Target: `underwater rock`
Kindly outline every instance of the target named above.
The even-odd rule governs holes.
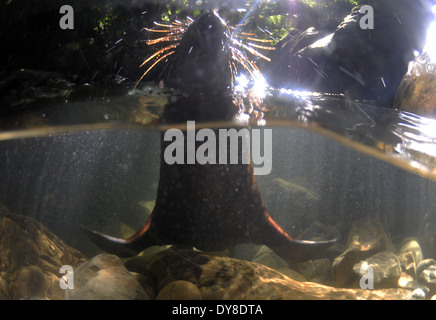
[[[347,243],[347,248],[344,253],[334,259],[332,266],[332,274],[336,285],[340,287],[346,287],[351,286],[355,283],[356,275],[353,271],[353,267],[358,263],[381,251],[393,251],[393,246],[382,226],[378,220],[363,219],[354,223],[350,232]]]
[[[423,116],[436,117],[436,61],[432,61],[429,55],[425,52],[413,61],[409,67],[409,71],[405,74],[396,94],[394,103],[394,107],[402,111],[408,111]]]
[[[418,265],[423,259],[423,253],[421,248],[417,240],[416,240],[412,238],[404,240],[399,251],[400,253],[411,252],[413,255],[416,264]]]
[[[401,265],[402,270],[413,277],[416,277],[416,270],[417,266],[423,259],[423,254],[420,246],[418,242],[414,239],[406,239],[401,246],[398,257]]]
[[[147,295],[150,300],[154,300],[156,298],[156,294],[153,288],[150,277],[147,277],[140,273],[129,271],[132,276],[137,280]]]
[[[147,219],[151,214],[153,211],[155,205],[155,201],[154,200],[152,201],[141,201],[140,200],[139,205],[145,209],[147,216],[146,215]]]
[[[417,269],[417,273],[418,279],[419,281],[427,286],[433,294],[436,293],[436,261],[432,259],[427,259],[423,261],[418,265]]]
[[[0,277],[0,300],[7,300],[11,299],[11,295],[10,297],[8,286],[6,280]]]
[[[430,297],[430,289],[419,281],[415,279],[413,279],[408,275],[404,273],[403,272],[398,282],[398,287],[401,288],[407,289],[413,291],[412,295],[412,297],[414,293],[419,293],[419,296],[423,296],[422,295],[426,298]]]
[[[416,276],[416,265],[414,257],[412,253],[410,252],[399,253],[398,257],[402,269],[404,273],[405,273],[413,278],[417,277]]]
[[[417,275],[418,275],[424,270],[428,268],[429,266],[436,265],[436,260],[432,259],[425,259],[418,264],[417,269]]]
[[[249,244],[241,244],[234,246],[233,247],[229,249],[229,256],[233,258],[250,261],[252,261],[259,251],[262,246],[248,243]]]
[[[259,263],[269,267],[276,270],[282,268],[288,267],[288,263],[284,260],[279,257],[275,252],[268,247],[266,246],[262,246],[259,250],[255,257],[254,256],[253,262]]]
[[[3,272],[10,272],[18,270],[21,266],[34,265],[39,267],[43,270],[58,274],[60,266],[65,265],[77,266],[87,260],[80,252],[68,246],[53,233],[38,222],[28,217],[11,214],[7,214],[1,217],[0,232],[2,236],[0,239],[0,270]]]
[[[170,248],[172,246],[153,246],[148,248],[144,251],[142,255],[138,255],[134,257],[127,259],[124,264],[129,271],[134,272],[140,273],[144,273],[144,270],[147,270],[149,264],[155,255]]]
[[[299,282],[291,279],[277,271],[257,263],[225,257],[215,256],[192,250],[171,248],[156,254],[143,272],[151,277],[156,286],[158,292],[175,281],[182,280],[190,282],[198,288],[204,300],[215,299],[215,300],[242,299],[361,299],[405,299],[410,296],[411,291],[403,289],[370,290],[352,289],[340,289],[309,282]]]
[[[319,259],[299,264],[298,267],[298,271],[309,281],[327,285],[331,285],[332,283],[331,268],[332,264],[330,259],[325,258]]]
[[[65,297],[68,300],[148,300],[148,296],[135,278],[124,266],[121,260],[114,255],[104,254],[100,254],[87,261],[74,271],[74,290],[66,290]]]
[[[422,286],[414,277],[403,271],[401,274],[399,279],[398,280],[398,287],[407,289],[414,290],[418,288],[422,288]]]
[[[148,267],[151,261],[155,255],[170,248],[171,244],[166,246],[154,246],[150,247],[143,251],[143,253],[137,256],[131,258],[124,262],[124,265],[130,272],[139,282],[144,290],[147,294],[150,299],[154,299],[159,291],[154,288],[153,280],[149,271]]]
[[[425,291],[419,288],[414,290],[408,300],[424,300],[426,299],[426,295]]]
[[[59,283],[60,275],[59,271],[62,265],[68,265],[74,268],[87,260],[80,252],[68,246],[53,233],[43,225],[30,217],[23,216],[10,213],[4,205],[0,204],[0,269],[2,276],[8,284],[9,293],[12,299],[35,298],[35,294],[41,295],[45,292],[46,296],[40,296],[37,298],[59,299],[63,299],[65,291],[60,288]],[[37,281],[39,285],[49,286],[42,291],[39,291],[32,285],[32,281]],[[26,290],[24,283],[28,277],[32,278],[26,286]]]
[[[278,268],[277,271],[291,279],[301,282],[307,282],[308,280],[300,273],[290,268]]]
[[[127,238],[135,232],[135,230],[133,229],[128,225],[122,222],[120,222],[120,236],[124,238]]]
[[[436,232],[435,234],[436,226],[436,221],[432,221],[431,219],[433,210],[432,210],[426,215],[429,216],[429,217],[425,223],[423,232],[422,233],[419,238],[421,247],[425,256],[430,257],[436,257]]]
[[[273,251],[266,246],[262,246],[252,261],[253,262],[261,264],[278,271],[292,279],[299,281],[309,281],[324,284],[328,283],[331,279],[331,263],[329,259],[320,259],[303,263],[296,264],[292,266],[294,269],[288,267],[288,263],[282,259]]]
[[[393,288],[398,286],[398,281],[401,275],[401,267],[397,255],[392,252],[388,251],[382,251],[356,264],[353,268],[354,273],[357,275],[357,279],[361,279],[362,277],[366,276],[368,272],[368,268],[371,267],[373,271],[373,279],[372,277],[374,288],[378,289],[383,288]],[[356,286],[358,285],[356,282]]]
[[[157,296],[155,300],[202,300],[202,296],[197,286],[190,282],[181,280],[179,280],[170,283],[161,290]]]
[[[48,278],[41,269],[37,266],[33,265],[34,266],[27,266],[23,267],[18,270],[16,278],[11,283],[10,288],[13,293],[14,297],[20,297],[20,299],[34,299],[36,298],[43,299],[46,297],[47,291],[49,285]]]

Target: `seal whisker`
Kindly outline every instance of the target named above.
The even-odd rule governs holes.
[[[256,34],[254,33],[241,32],[237,33],[244,36],[256,36]]]
[[[252,41],[264,43],[272,43],[273,41],[274,40],[268,39],[259,39],[251,37],[247,37],[246,39]],[[274,49],[271,50],[275,50],[275,49],[275,47],[267,47],[270,48],[274,48]]]
[[[175,29],[165,30],[157,29],[153,29],[145,28],[143,29],[149,32],[162,33],[167,33],[173,35],[177,34],[185,32],[183,31],[185,30]]]
[[[255,56],[259,57],[269,62],[271,61],[271,59],[262,54],[256,50],[254,49],[249,46],[242,43],[241,46],[249,52]]]
[[[254,78],[254,72],[258,70],[253,63],[251,63],[245,55],[243,55],[241,51],[235,48],[231,47],[233,56],[232,54],[233,59],[241,65],[244,69],[248,71],[251,77]]]
[[[172,51],[164,55],[152,64],[143,74],[137,82],[134,87],[135,90],[136,88],[139,83],[144,77],[147,74],[161,61],[167,57],[173,54],[176,51]]]
[[[159,23],[155,21],[154,24],[157,26],[166,28],[170,28],[179,29],[182,24],[166,24]],[[145,27],[144,29],[146,29]]]
[[[147,41],[147,45],[151,45],[162,42],[169,42],[174,41],[181,40],[182,36],[182,34],[177,34],[179,35],[172,35],[164,37],[163,37],[156,39]]]
[[[230,26],[229,27],[230,29],[235,30],[240,27],[246,26],[246,23],[240,23],[242,24],[238,24]]]
[[[177,47],[178,45],[178,43],[174,44],[172,44],[158,51],[149,57],[145,60],[144,61],[140,66],[141,67],[143,66],[151,60],[160,54],[166,51]]]
[[[246,44],[249,45],[247,46],[258,48],[258,49],[269,50],[274,51],[275,49],[275,47],[271,47],[258,45],[250,42]]]
[[[233,62],[231,60],[227,61],[229,62],[229,66],[231,75],[231,87],[235,86],[234,85],[235,72],[232,66]]]

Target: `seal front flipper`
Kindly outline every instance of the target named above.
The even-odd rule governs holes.
[[[83,226],[82,227],[83,232],[87,235],[88,238],[101,249],[108,253],[116,255],[119,257],[124,258],[132,257],[137,255],[146,248],[150,246],[157,245],[162,245],[162,243],[157,241],[155,237],[153,237],[150,228],[150,223],[147,223],[131,237],[126,239],[117,238],[101,233],[97,231],[91,230]]]
[[[312,259],[336,242],[337,239],[321,241],[297,240],[292,237],[288,234],[274,221],[265,208],[262,208],[262,224],[259,220],[255,225],[251,225],[251,242],[259,244],[265,244],[284,260],[288,262],[304,262]]]
[[[335,240],[320,241],[312,241],[302,240],[288,239],[283,241],[284,243],[272,245],[269,247],[275,252],[283,259],[288,262],[304,262],[309,260],[313,258],[325,250],[338,240],[334,239]]]

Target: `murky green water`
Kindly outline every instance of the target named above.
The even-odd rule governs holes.
[[[293,237],[304,239],[338,239],[337,243],[317,259],[327,259],[332,263],[350,247],[358,229],[360,251],[369,251],[365,246],[370,246],[371,254],[364,254],[356,264],[378,253],[389,251],[396,255],[400,265],[402,244],[412,237],[422,250],[422,256],[415,264],[414,278],[419,279],[416,269],[422,259],[436,259],[436,177],[435,164],[436,127],[435,120],[375,107],[368,103],[346,101],[340,96],[319,96],[276,90],[266,98],[268,108],[262,128],[272,129],[272,170],[269,175],[257,177],[265,204],[274,219]],[[95,102],[67,103],[30,114],[4,119],[2,125],[6,128],[0,132],[0,201],[13,213],[30,217],[42,223],[68,245],[80,251],[89,258],[101,252],[82,234],[81,225],[115,236],[127,237],[145,223],[156,196],[159,175],[160,133],[168,128],[160,127],[157,120],[166,102],[175,96],[170,92],[159,90],[151,85],[145,89]],[[326,276],[307,276],[306,280],[338,287],[355,287],[356,283],[350,280],[341,281],[333,270]],[[226,254],[233,258],[256,261],[258,246],[238,246]],[[373,245],[374,237],[365,240],[365,232],[374,232],[382,228],[390,244]],[[403,265],[402,273],[396,276],[396,283],[384,284],[374,289],[399,288],[398,280],[411,272]],[[425,290],[427,295],[433,294],[431,280]]]
[[[436,119],[416,115],[434,113],[435,54],[434,36],[435,0],[341,0],[309,1],[209,0],[77,1],[67,6],[53,1],[23,4],[10,0],[0,6],[1,65],[0,70],[0,299],[59,300],[77,299],[182,300],[395,299],[436,300]],[[195,153],[197,164],[172,167],[162,161],[164,133],[171,129],[185,130],[190,123],[173,123],[172,118],[225,119],[236,110],[239,106],[238,122],[195,122],[196,129],[245,129],[250,138],[255,180],[246,166],[202,167],[198,162],[200,139],[181,148],[187,159]],[[264,306],[259,301],[247,310],[247,304],[212,304],[210,308],[188,308],[179,303],[159,306],[158,314],[257,314]],[[90,240],[98,238],[92,230],[106,234],[122,251],[104,251]],[[312,251],[313,241],[331,245],[302,261],[294,260]],[[264,138],[255,162],[254,131]],[[132,246],[123,240],[138,232],[144,236]],[[140,253],[134,257],[120,258],[107,252],[119,253]],[[224,158],[232,158],[231,142],[225,144]],[[222,150],[218,145],[199,156],[208,156]],[[287,88],[318,91],[323,93],[294,91]],[[244,150],[237,150],[236,158],[241,161]],[[233,94],[231,99],[223,94],[230,88]],[[179,114],[177,107],[189,110]],[[256,171],[264,164],[266,171]]]

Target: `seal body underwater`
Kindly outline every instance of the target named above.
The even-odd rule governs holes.
[[[331,245],[336,240],[324,241],[306,241],[293,239],[272,219],[263,202],[253,171],[252,164],[215,164],[167,164],[164,158],[164,151],[171,142],[164,139],[162,132],[161,145],[160,177],[154,210],[145,225],[128,239],[119,239],[88,229],[84,229],[89,238],[104,251],[123,257],[133,256],[150,246],[168,244],[193,246],[203,251],[218,251],[243,243],[250,243],[267,245],[285,260],[298,262],[308,260]],[[233,51],[230,42],[231,35],[226,25],[214,11],[201,16],[188,27],[174,53],[168,60],[169,66],[161,78],[166,85],[182,89],[189,94],[180,96],[176,102],[166,104],[161,120],[164,124],[182,124],[188,121],[204,122],[233,121],[241,110],[234,102],[231,93],[231,84],[234,70],[231,61],[239,51]]]

